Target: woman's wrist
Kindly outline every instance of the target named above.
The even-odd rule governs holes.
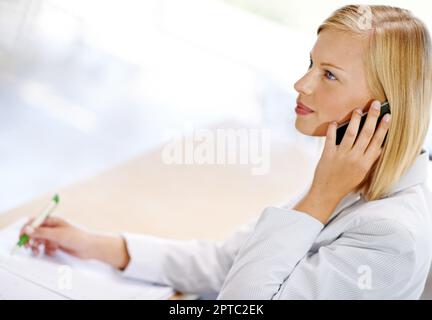
[[[115,268],[121,270],[125,269],[129,263],[130,259],[126,244],[124,238],[119,235],[92,234],[90,241],[92,249],[92,253],[91,254],[92,258],[103,262],[110,265]]]
[[[324,192],[316,188],[311,188],[307,194],[297,203],[293,209],[299,211],[306,213],[320,221],[321,223],[326,224],[332,213],[343,197],[336,194],[333,194],[328,192]]]

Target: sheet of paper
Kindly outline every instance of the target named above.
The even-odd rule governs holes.
[[[66,298],[48,289],[41,287],[30,282],[5,270],[0,269],[0,300],[8,299],[9,300],[13,300],[17,299],[22,300],[34,299],[41,300],[62,300]]]
[[[0,231],[0,299],[135,299],[168,299],[174,292],[171,288],[156,285],[141,281],[123,278],[115,269],[96,261],[84,261],[60,252],[54,258],[43,255],[35,256],[28,250],[22,249],[12,256],[11,250],[17,241],[20,228],[27,221],[23,219]]]

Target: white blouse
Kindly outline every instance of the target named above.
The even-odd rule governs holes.
[[[418,299],[422,294],[432,258],[432,195],[427,186],[428,162],[428,153],[423,150],[409,170],[393,187],[389,196],[383,199],[366,202],[358,193],[350,193],[340,202],[326,225],[307,214],[291,209],[308,190],[303,191],[282,207],[267,207],[257,219],[242,227],[224,242],[194,240],[186,241],[173,240],[146,235],[124,234],[131,260],[126,269],[122,272],[125,276],[170,286],[182,292],[197,294],[208,298],[229,299]]]

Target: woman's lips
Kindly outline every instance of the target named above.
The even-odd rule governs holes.
[[[297,107],[296,105],[295,112],[299,115],[306,115],[314,112],[313,110],[307,107],[301,103],[299,102],[297,102]]]

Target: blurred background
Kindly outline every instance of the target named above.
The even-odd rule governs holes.
[[[158,146],[173,134],[230,120],[269,127],[275,139],[292,140],[316,156],[320,139],[302,136],[294,128],[294,104],[296,95],[292,84],[306,71],[309,61],[309,52],[315,40],[316,28],[332,11],[351,1],[221,0],[0,0],[0,213],[48,191],[91,176]],[[432,12],[427,1],[383,1],[378,3],[400,6],[411,10],[432,28]],[[430,133],[426,147],[432,151],[432,138]],[[361,1],[366,4],[376,3],[371,1]]]

